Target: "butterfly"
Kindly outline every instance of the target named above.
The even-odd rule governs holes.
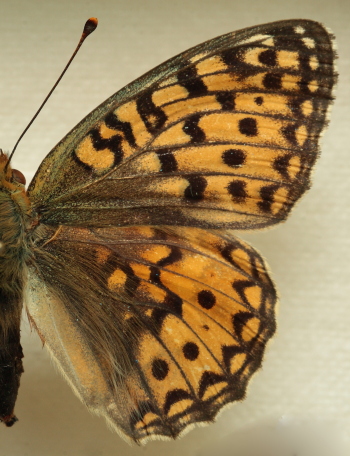
[[[16,421],[14,408],[23,367],[19,328],[23,301],[30,321],[78,397],[96,414],[104,416],[109,424],[128,440],[142,442],[154,438],[175,438],[196,423],[211,422],[225,405],[243,399],[249,380],[261,365],[266,345],[275,332],[276,290],[263,259],[255,249],[232,234],[229,229],[258,229],[284,222],[295,203],[310,186],[310,173],[319,153],[318,140],[326,125],[335,80],[333,36],[320,24],[309,20],[287,20],[248,28],[212,39],[174,57],[117,92],[84,118],[44,159],[26,192],[24,175],[11,168],[7,154],[0,153],[0,418],[8,427]]]

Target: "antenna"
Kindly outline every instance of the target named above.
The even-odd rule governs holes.
[[[85,40],[96,28],[98,24],[97,18],[89,18],[86,22],[80,39],[78,44],[70,59],[61,74],[52,88],[31,120],[20,136],[15,145],[13,149],[5,166],[4,171],[6,172],[8,166],[10,162],[19,143],[25,134],[41,111],[44,106],[59,83],[66,72],[77,53]]]

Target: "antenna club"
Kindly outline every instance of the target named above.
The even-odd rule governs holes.
[[[87,37],[89,35],[97,28],[98,23],[98,19],[93,17],[91,18],[90,18],[86,21],[83,32],[83,36]]]

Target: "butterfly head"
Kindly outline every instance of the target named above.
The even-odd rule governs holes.
[[[25,179],[23,175],[20,171],[11,168],[8,162],[8,156],[0,150],[0,255],[3,259],[0,269],[5,267],[6,259],[9,255],[10,260],[18,255],[18,239],[22,239],[27,223],[28,216],[30,208],[30,203],[25,191]],[[7,267],[6,270],[12,270]],[[0,276],[0,281],[3,279]]]
[[[29,208],[30,204],[28,197],[27,197],[25,188],[26,180],[23,174],[18,170],[14,169],[9,165],[8,161],[8,157],[0,148],[0,202],[1,206],[6,200],[11,200],[18,206],[20,211],[24,213],[28,213]]]
[[[24,187],[26,183],[26,180],[24,176],[19,170],[13,169],[11,167],[8,163],[8,157],[0,148],[0,177],[1,187],[5,187],[9,189],[11,193],[15,191],[15,193],[24,191]]]

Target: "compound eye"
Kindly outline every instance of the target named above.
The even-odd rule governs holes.
[[[14,169],[12,171],[12,179],[18,183],[24,185],[26,184],[26,180],[25,176],[18,170]]]

